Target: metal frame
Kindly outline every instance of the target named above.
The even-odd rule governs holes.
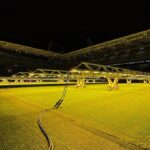
[[[133,80],[142,80],[144,84],[145,83],[150,83],[150,73],[143,72],[126,69],[108,66],[98,64],[94,64],[85,62],[83,62],[81,63],[69,71],[62,70],[42,69],[38,69],[32,72],[28,73],[28,76],[24,77],[17,76],[13,77],[0,77],[0,82],[3,84],[11,83],[12,81],[13,80],[15,84],[31,83],[36,82],[37,84],[39,83],[46,82],[50,82],[65,83],[68,78],[69,80],[69,82],[76,83],[76,87],[85,87],[85,83],[87,82],[87,83],[91,80],[92,80],[94,84],[96,80],[102,79],[106,79],[108,83],[108,87],[107,88],[108,90],[119,89],[118,82],[121,79],[125,79],[128,85],[129,83],[130,85]],[[26,73],[27,75],[27,72],[20,72],[17,74],[22,73]],[[68,76],[68,72],[69,74],[69,79]],[[73,80],[75,81],[70,81]]]
[[[119,79],[126,79],[126,80],[128,84],[132,82],[132,80],[143,80],[145,84],[146,83],[149,82],[150,84],[150,73],[143,72],[126,69],[114,67],[102,65],[89,63],[85,62],[82,62],[70,71],[77,79],[77,86],[85,86],[85,83],[80,84],[82,78],[82,82],[85,81],[86,78],[89,77],[94,79],[95,77],[99,78],[103,78],[107,79],[108,83],[108,90],[117,89],[119,89],[118,83]]]
[[[28,77],[29,76],[29,72],[19,72],[17,73],[12,75],[12,77]]]
[[[29,76],[30,77],[34,77],[49,78],[61,78],[66,76],[68,71],[63,70],[59,70],[45,69],[36,69],[36,70],[30,73]]]

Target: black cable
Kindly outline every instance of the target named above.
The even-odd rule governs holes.
[[[45,112],[49,111],[52,109],[47,109],[41,112],[40,113],[38,119],[38,125],[40,129],[44,135],[48,143],[48,150],[53,150],[53,145],[52,141],[47,132],[44,128],[42,123],[42,119]]]
[[[66,95],[68,85],[69,81],[70,73],[69,71],[67,74],[66,84],[65,84],[63,92],[61,97],[56,103],[53,108],[56,109],[58,109],[64,100],[64,99]]]
[[[60,99],[57,101],[53,108],[49,109],[44,109],[46,110],[41,111],[38,117],[38,125],[40,129],[45,137],[48,143],[48,150],[53,150],[53,145],[52,141],[44,127],[43,128],[42,120],[44,113],[53,110],[51,109],[55,109],[59,108],[62,103],[63,102],[66,95],[68,84],[69,80],[70,72],[68,72],[67,75],[66,83],[64,87],[63,92]]]

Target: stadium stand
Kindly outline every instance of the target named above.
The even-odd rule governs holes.
[[[133,34],[120,38],[109,41],[91,46],[84,48],[71,52],[64,54],[56,53],[48,51],[30,47],[3,41],[0,41],[0,75],[10,75],[15,73],[20,72],[32,71],[38,68],[53,69],[59,69],[63,70],[70,69],[78,64],[83,61],[93,63],[99,64],[110,65],[122,68],[126,68],[135,70],[144,71],[150,71],[150,30],[146,30],[138,33]]]
[[[15,73],[23,71],[29,71],[34,70],[40,67],[41,68],[56,68],[57,66],[61,66],[59,65],[60,61],[60,56],[61,54],[43,50],[30,47],[17,44],[15,44],[8,42],[0,41],[0,75],[3,76],[15,74]]]
[[[71,52],[64,55],[65,58],[68,63],[67,65],[72,64],[73,62],[73,66],[77,65],[78,63],[82,61],[99,64],[110,65],[118,65],[119,67],[123,67],[131,69],[133,68],[137,70],[146,71],[150,71],[150,30],[146,30],[146,31],[141,32],[127,36],[113,40],[109,41],[99,44],[88,47]]]

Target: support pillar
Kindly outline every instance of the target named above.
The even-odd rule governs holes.
[[[85,78],[81,76],[80,76],[77,78],[77,82],[76,87],[85,87]]]
[[[93,79],[93,83],[96,83],[95,79],[94,81]]]
[[[60,83],[63,83],[64,81],[65,80],[61,78],[57,81]]]
[[[127,84],[131,84],[132,80],[133,79],[127,79]]]
[[[108,85],[107,90],[110,91],[114,89],[117,90],[119,89],[118,83],[119,79],[117,77],[112,80],[111,78],[107,78],[108,81]]]

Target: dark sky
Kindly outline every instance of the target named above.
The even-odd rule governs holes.
[[[97,1],[100,3],[89,2],[79,3],[71,1],[69,3],[66,1],[54,2],[49,0],[49,2],[43,0],[39,1],[35,0],[0,0],[0,40],[4,40],[40,48],[48,49],[48,44],[55,52],[57,48],[59,51],[66,52],[70,51],[93,44],[99,43],[105,41],[140,31],[145,30],[150,28],[150,5],[143,1],[132,4],[131,1],[123,1],[110,3],[110,1]]]

